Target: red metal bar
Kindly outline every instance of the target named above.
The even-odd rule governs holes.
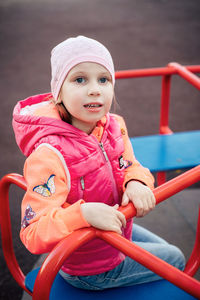
[[[19,285],[20,286],[30,294],[30,292],[26,289],[25,284],[25,276],[19,266],[14,253],[12,238],[11,225],[10,213],[9,200],[9,190],[10,184],[14,183],[23,189],[26,189],[26,184],[24,179],[23,176],[16,174],[10,174],[3,177],[0,182],[0,222],[1,232],[2,246],[5,259],[8,267],[12,275],[16,281]]]
[[[176,268],[170,265],[164,261],[150,253],[145,250],[132,242],[128,240],[116,233],[102,231],[98,231],[98,236],[122,252],[146,267],[154,272],[163,278],[169,281],[180,288],[184,290],[188,293],[200,299],[200,282],[184,273]]]
[[[154,189],[154,195],[156,199],[157,204],[163,201],[177,193],[186,188],[199,181],[200,179],[200,165],[199,165],[170,180],[162,185]],[[119,209],[126,217],[126,219],[130,219],[136,215],[136,211],[132,203],[129,203],[128,205],[124,207],[120,207]]]
[[[160,186],[155,189],[154,190],[154,194],[157,200],[157,203],[159,203],[175,194],[188,187],[192,185],[200,180],[200,165],[197,166],[172,179]]]
[[[89,228],[91,229],[82,229],[74,232],[58,244],[44,262],[38,275],[34,286],[33,297],[34,300],[45,300],[49,299],[50,289],[56,275],[63,263],[69,256],[74,251],[83,244],[94,238],[96,236],[104,240],[119,250],[158,274],[192,295],[199,298],[200,296],[200,283],[196,280],[160,259],[116,233],[97,230]]]
[[[128,70],[116,71],[115,74],[115,78],[118,79],[132,78],[141,77],[161,76],[168,75],[173,75],[178,74],[178,71],[171,67],[170,67],[166,66],[168,67],[156,68],[138,69],[132,70]],[[188,70],[193,73],[199,73],[200,71],[200,65],[195,65],[197,66],[185,66],[187,69]]]
[[[192,73],[192,72],[185,67],[177,63],[173,62],[174,63],[169,63],[168,66],[174,68],[181,77],[182,77],[198,89],[200,90],[200,78]]]

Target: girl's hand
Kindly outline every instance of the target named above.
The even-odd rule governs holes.
[[[84,203],[81,205],[82,213],[87,222],[94,227],[102,230],[111,231],[118,232],[116,233],[122,234],[122,232],[121,228],[126,226],[126,220],[125,216],[121,212],[117,210],[119,206],[120,205],[117,205],[113,206],[113,207],[103,203],[94,203],[90,202],[92,203]]]
[[[142,217],[146,215],[148,213],[155,207],[156,201],[153,193],[150,188],[149,188],[138,181],[135,181],[131,180],[133,181],[128,182],[127,186],[122,198],[122,206],[126,206],[130,200],[132,202],[137,211],[137,217]]]

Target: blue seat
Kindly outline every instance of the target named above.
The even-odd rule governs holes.
[[[110,300],[111,298],[116,300],[120,300],[124,298],[127,300],[139,299],[143,299],[148,300],[148,299],[159,300],[171,299],[176,300],[190,300],[197,299],[192,296],[177,287],[165,280],[161,280],[149,283],[146,283],[129,287],[115,288],[102,291],[91,291],[83,290],[75,288],[70,285],[58,274],[57,275],[52,286],[50,296],[50,300],[61,300],[65,299],[82,300]],[[39,271],[39,267],[29,273],[26,277],[25,282],[26,287],[32,292],[33,290],[35,280],[37,275]]]
[[[130,139],[135,153],[136,158],[140,161],[142,165],[150,169],[152,172],[167,171],[180,169],[191,168],[199,164],[200,164],[200,131],[191,131],[175,133],[167,135],[153,135],[137,137]]]

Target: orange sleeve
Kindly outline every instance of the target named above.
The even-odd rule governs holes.
[[[131,162],[131,165],[126,168],[125,171],[125,175],[123,187],[123,190],[125,190],[126,184],[131,180],[136,180],[141,182],[148,186],[149,188],[153,189],[154,187],[154,178],[153,176],[148,169],[142,166],[137,160],[134,155],[134,152],[130,141],[125,123],[122,117],[115,115],[116,118],[120,125],[122,137],[124,142],[124,145],[125,149],[123,155],[123,160],[126,161]]]
[[[56,153],[50,149],[44,146],[42,146],[28,157],[25,163],[24,170],[24,176],[27,183],[27,190],[23,199],[21,208],[22,218],[22,225],[20,233],[21,240],[30,252],[37,254],[48,252],[61,240],[75,230],[90,226],[84,218],[81,211],[81,204],[85,202],[81,199],[72,205],[67,204],[66,200],[69,192],[68,181],[64,167],[60,159]]]

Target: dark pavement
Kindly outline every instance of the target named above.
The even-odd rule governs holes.
[[[70,36],[83,35],[97,39],[107,46],[113,57],[116,70],[158,67],[165,66],[168,62],[176,61],[184,65],[200,64],[200,40],[199,36],[200,28],[200,4],[199,0],[87,0],[1,0],[0,5],[0,88],[1,92],[0,111],[0,130],[1,134],[0,157],[0,176],[10,172],[22,173],[24,159],[15,142],[11,124],[13,107],[17,101],[34,94],[47,92],[50,88],[50,50],[58,43]],[[198,185],[183,192],[162,204],[146,217],[137,221],[181,248],[188,258],[192,248],[195,235],[196,217],[196,208],[200,200],[200,192]],[[119,112],[126,120],[130,136],[158,133],[161,78],[146,78],[140,79],[118,81],[116,85],[116,97],[120,106]],[[199,113],[200,109],[199,92],[178,77],[174,77],[172,84],[170,118],[170,123],[173,131],[192,130],[199,129],[200,125]],[[39,257],[29,254],[21,243],[18,236],[20,224],[20,205],[22,192],[12,187],[10,203],[13,227],[14,244],[17,257],[24,272],[30,270]],[[21,299],[22,291],[12,279],[4,261],[0,246],[0,300]],[[174,173],[168,176],[178,175]]]

